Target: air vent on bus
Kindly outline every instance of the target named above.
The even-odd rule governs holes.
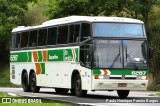
[[[12,73],[11,71],[12,79],[15,79],[15,66],[13,64],[11,69]]]

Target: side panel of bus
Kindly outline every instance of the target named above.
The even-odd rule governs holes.
[[[20,85],[21,83],[22,73],[23,71],[27,72],[28,76],[28,81],[29,79],[30,72],[31,70],[34,71],[36,74],[37,82],[37,86],[55,87],[64,88],[71,88],[71,79],[73,71],[75,70],[79,71],[81,77],[82,83],[82,89],[89,90],[87,89],[91,89],[91,70],[80,66],[79,61],[79,48],[77,47],[67,47],[63,48],[55,48],[49,49],[33,50],[21,51],[17,51],[11,52],[10,59],[11,60],[10,67],[10,79],[12,83]]]

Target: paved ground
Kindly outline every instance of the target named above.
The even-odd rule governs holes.
[[[62,101],[77,104],[93,105],[106,106],[134,106],[132,105],[137,106],[141,105],[148,106],[152,105],[153,106],[160,106],[160,103],[140,103],[112,103],[110,100],[114,101],[112,102],[119,100],[118,96],[116,91],[111,92],[105,91],[88,92],[86,96],[82,98],[74,96],[73,96],[69,93],[62,95],[56,94],[54,89],[50,88],[41,88],[40,93],[37,93],[23,92],[22,88],[0,88],[0,92],[11,93],[24,96],[33,97],[45,98],[46,99]],[[135,100],[142,101],[147,99],[150,100],[158,100],[160,102],[160,97],[153,96],[149,96],[149,95],[154,94],[160,93],[160,92],[156,92],[140,91],[131,91],[127,99],[123,101]],[[110,103],[109,103],[105,101],[110,101]]]

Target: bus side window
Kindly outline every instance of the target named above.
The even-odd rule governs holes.
[[[22,32],[21,35],[21,48],[26,47],[28,47],[28,42],[29,36],[29,32]]]
[[[54,28],[48,28],[48,34],[47,41],[47,45],[55,45],[57,42],[57,27],[52,27]]]
[[[47,29],[41,29],[39,30],[38,39],[38,46],[45,46],[46,44],[46,39],[47,33]]]
[[[29,47],[32,47],[37,46],[37,37],[38,33],[37,32],[39,31],[35,30],[30,32],[29,43]]]
[[[16,47],[16,34],[12,34],[11,42],[10,43],[10,47],[11,49],[15,49]]]
[[[17,33],[16,36],[16,47],[15,48],[19,49],[20,47],[20,37],[21,33]]]
[[[79,35],[80,25],[78,24],[76,25],[70,25],[69,30],[69,43],[79,42]]]
[[[69,36],[68,40],[69,38],[69,43],[73,43],[74,41],[74,36],[73,38],[74,34],[74,25],[70,25],[69,28]]]
[[[82,23],[81,26],[81,41],[87,40],[85,39],[89,36],[91,36],[90,25],[89,23]]]
[[[68,31],[68,26],[61,26],[59,27],[58,28],[58,44],[66,44],[67,43]]]
[[[80,59],[81,65],[89,68],[91,67],[91,42],[88,42],[88,43],[80,47]]]

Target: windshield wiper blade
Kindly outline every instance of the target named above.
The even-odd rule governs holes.
[[[90,38],[92,37],[87,37],[89,38],[85,40],[78,44],[80,44],[80,46],[81,46],[85,44],[92,39]]]

